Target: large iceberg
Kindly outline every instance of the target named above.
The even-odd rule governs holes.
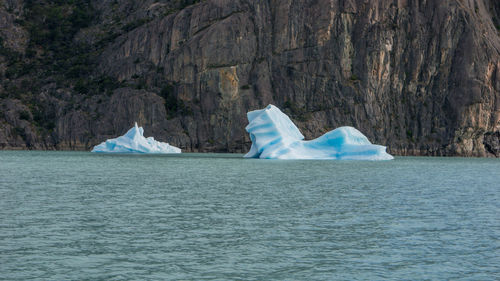
[[[394,158],[386,152],[386,147],[372,144],[361,132],[354,128],[346,126],[335,129],[314,140],[305,141],[304,137],[288,116],[281,112],[278,108],[273,105],[268,105],[265,109],[252,111],[247,113],[249,123],[246,129],[250,136],[252,143],[251,149],[244,157],[249,158],[282,159],[338,159],[361,160],[389,160]]]
[[[162,142],[157,141],[152,137],[145,138],[143,135],[144,131],[142,127],[138,127],[137,123],[135,123],[135,126],[129,130],[125,135],[113,139],[109,139],[93,148],[92,152],[103,153],[181,153],[181,149]]]

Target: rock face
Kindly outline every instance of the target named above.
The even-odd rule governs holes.
[[[75,40],[94,43],[102,29],[112,23],[113,16],[124,15],[128,28],[105,43],[96,60],[94,75],[106,75],[122,83],[110,93],[89,97],[75,93],[75,87],[49,84],[37,94],[37,102],[43,104],[47,118],[54,122],[52,129],[43,134],[37,133],[31,114],[24,104],[11,98],[0,99],[0,148],[88,149],[107,138],[122,134],[137,120],[139,124],[152,129],[151,135],[187,151],[247,152],[251,143],[244,129],[247,124],[246,112],[272,103],[283,109],[296,123],[307,139],[315,138],[332,129],[342,126],[355,126],[372,141],[388,146],[388,153],[399,155],[427,155],[500,156],[500,2],[495,0],[366,1],[362,0],[220,0],[188,1],[179,7],[179,1],[130,1],[120,0],[116,9],[116,1],[97,1],[91,3],[100,16],[90,26],[76,35]],[[0,33],[3,39],[12,42],[11,33]],[[18,43],[8,43],[23,49],[23,35]]]

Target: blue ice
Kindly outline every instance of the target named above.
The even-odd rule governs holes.
[[[170,145],[167,143],[157,141],[152,137],[145,138],[143,135],[144,131],[142,127],[138,127],[136,122],[135,126],[128,130],[126,134],[117,138],[109,139],[93,148],[92,152],[103,153],[181,153],[181,149]]]
[[[305,141],[303,136],[289,117],[273,105],[268,105],[265,109],[248,112],[247,116],[249,123],[246,129],[250,136],[252,143],[251,149],[244,157],[249,158],[278,159],[335,159],[358,160],[389,160],[394,158],[386,152],[386,146],[372,144],[361,132],[354,128],[348,126],[340,127],[327,133],[320,137],[309,141]]]

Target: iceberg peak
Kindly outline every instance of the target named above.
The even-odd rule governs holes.
[[[135,127],[133,127],[127,131],[127,133],[123,136],[126,136],[131,139],[133,139],[143,137],[143,135],[144,131],[142,127],[138,127],[138,125],[136,121],[134,126]]]
[[[92,152],[103,153],[181,153],[180,149],[165,143],[157,141],[152,137],[146,138],[143,136],[144,132],[143,128],[138,126],[136,121],[135,125],[122,136],[113,139],[109,139],[93,148]]]
[[[249,123],[246,129],[250,136],[252,143],[251,150],[243,157],[250,158],[283,159],[347,159],[370,160],[389,160],[394,158],[386,152],[386,147],[372,144],[360,131],[355,128],[347,126],[341,127],[329,132],[318,138],[310,141],[305,141],[303,136],[295,125],[286,114],[273,105],[268,105],[265,109],[248,112],[247,116]]]

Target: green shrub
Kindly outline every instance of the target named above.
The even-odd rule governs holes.
[[[298,106],[298,105],[293,102],[289,101],[285,101],[283,105],[283,108],[289,110],[293,118],[299,121],[303,121],[303,122],[307,121],[311,119],[311,113],[306,110],[305,106],[303,107]]]
[[[179,115],[192,115],[194,114],[192,109],[189,105],[188,107],[183,100],[178,99],[175,93],[175,86],[171,84],[165,84],[162,88],[159,94],[164,100],[165,109],[167,113],[167,119],[171,119]]]
[[[408,139],[412,139],[413,138],[413,134],[411,130],[407,129],[406,132],[407,137]]]
[[[187,7],[188,6],[198,3],[202,2],[204,0],[179,0],[180,2],[180,9],[183,9]]]
[[[85,95],[89,93],[89,89],[88,85],[83,79],[79,79],[76,84],[75,83],[74,90],[78,93],[83,94]]]
[[[24,128],[19,127],[15,127],[12,132],[13,135],[19,136],[24,140],[26,140],[26,133],[24,129]]]
[[[102,92],[111,92],[116,89],[120,87],[120,84],[116,79],[109,76],[102,76],[97,82],[99,86],[99,91]]]
[[[56,115],[54,110],[48,110],[38,106],[34,106],[31,110],[31,111],[35,125],[41,129],[46,129],[44,130],[52,131],[55,127],[54,119],[55,120],[56,119]]]
[[[149,22],[150,20],[151,19],[144,18],[142,19],[138,19],[134,21],[128,23],[122,27],[122,29],[123,31],[128,32]]]
[[[160,92],[160,96],[164,98],[165,102],[165,108],[167,112],[167,114],[176,113],[179,108],[179,105],[177,99],[175,95],[175,89],[173,85],[169,84],[167,84],[162,88]]]
[[[19,113],[19,118],[22,120],[28,120],[28,122],[31,118],[30,114],[28,114],[30,113],[26,111],[22,111],[20,112]]]
[[[25,0],[24,5],[25,14],[24,20],[19,22],[29,33],[30,40],[24,60],[29,62],[24,64],[28,67],[22,68],[15,66],[8,74],[12,77],[18,77],[27,73],[36,73],[38,79],[49,76],[54,77],[56,82],[66,81],[70,84],[75,83],[66,80],[87,76],[93,71],[95,58],[98,53],[94,52],[96,47],[78,43],[74,43],[74,37],[79,30],[89,26],[94,18],[95,12],[92,8],[90,0],[51,0],[43,1]]]

